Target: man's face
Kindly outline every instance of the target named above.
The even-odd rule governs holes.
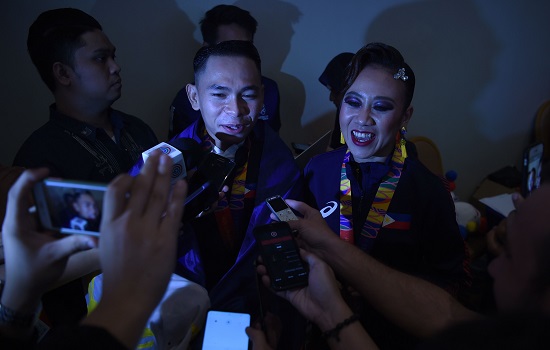
[[[550,186],[546,185],[535,191],[530,197],[520,204],[517,210],[509,214],[506,222],[507,226],[505,251],[493,260],[489,266],[489,272],[494,280],[494,292],[496,304],[501,311],[526,311],[540,309],[542,303],[540,290],[537,289],[538,274],[541,269],[537,266],[540,262],[540,242],[543,242],[542,238],[550,234],[550,228],[548,198],[550,198]]]
[[[73,204],[74,209],[78,213],[81,218],[88,220],[97,220],[99,216],[99,209],[94,198],[88,194],[81,194],[78,198]]]
[[[121,96],[121,87],[120,67],[115,61],[115,48],[104,33],[99,30],[95,30],[84,33],[81,37],[86,45],[76,50],[74,56],[74,70],[70,69],[71,85],[75,95],[83,101],[84,105],[96,105],[103,109],[105,105],[109,106]]]
[[[187,91],[192,107],[196,110],[200,110],[208,133],[213,139],[217,147],[223,150],[245,139],[252,130],[263,105],[263,88],[260,74],[254,62],[250,59],[244,57],[222,56],[211,56],[206,63],[204,71],[198,75],[196,85],[188,84]]]

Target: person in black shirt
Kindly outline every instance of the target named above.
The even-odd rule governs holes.
[[[112,109],[111,105],[121,97],[122,81],[120,75],[120,67],[115,60],[115,48],[103,31],[97,20],[81,10],[70,8],[61,8],[43,12],[30,26],[27,41],[28,52],[42,79],[52,93],[55,101],[50,107],[50,120],[34,132],[21,146],[15,157],[13,165],[29,168],[48,167],[51,176],[108,183],[117,175],[128,171],[135,162],[141,157],[141,153],[159,142],[150,127],[137,118]],[[77,279],[45,295],[43,305],[52,326],[64,324],[73,324],[86,314],[84,291],[81,280]],[[81,277],[100,268],[96,257],[81,266]]]

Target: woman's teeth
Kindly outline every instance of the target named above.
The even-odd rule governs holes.
[[[368,141],[372,139],[374,135],[375,134],[370,133],[354,131],[352,131],[353,136],[358,140],[361,141]]]

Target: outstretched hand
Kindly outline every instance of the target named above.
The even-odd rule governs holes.
[[[172,171],[172,159],[160,152],[155,152],[147,160],[140,174],[134,178],[125,174],[118,177],[110,183],[104,198],[104,210],[100,231],[99,255],[104,276],[102,298],[96,309],[82,323],[104,328],[129,348],[134,348],[153,310],[161,300],[175,266],[178,229],[180,225],[187,188],[185,181],[178,181],[170,192],[170,183]]]
[[[104,199],[104,211],[100,228],[101,236],[99,247],[101,264],[104,276],[104,287],[102,301],[108,303],[111,299],[134,294],[138,291],[144,299],[155,306],[163,295],[176,261],[177,234],[182,215],[187,186],[185,182],[181,181],[175,184],[170,194],[170,186],[172,162],[169,157],[158,152],[150,156],[139,175],[134,178],[128,175],[120,175],[109,186]]]
[[[288,222],[292,230],[298,231],[298,235],[297,240],[300,246],[304,248],[309,252],[314,253],[322,259],[333,250],[334,245],[342,243],[338,236],[330,228],[326,223],[319,211],[302,202],[289,199],[286,199],[287,204],[293,209],[299,212],[303,217]]]
[[[309,267],[308,285],[304,287],[278,292],[276,294],[287,300],[304,316],[317,324],[323,324],[330,313],[332,308],[337,311],[341,308],[346,308],[344,301],[342,300],[338,283],[331,268],[317,256],[300,248],[300,254]],[[261,264],[261,259],[260,263],[257,267],[257,271],[261,276],[262,281],[268,288],[270,285],[270,279],[265,266]]]
[[[77,252],[95,247],[97,242],[93,237],[84,235],[72,235],[59,239],[50,232],[39,232],[37,228],[36,217],[28,210],[32,207],[31,192],[33,185],[46,177],[48,173],[47,169],[37,169],[24,171],[9,191],[6,215],[3,225],[2,234],[4,249],[6,273],[6,284],[2,298],[2,304],[21,313],[35,312],[43,293],[50,289],[61,276],[66,267],[69,256]]]

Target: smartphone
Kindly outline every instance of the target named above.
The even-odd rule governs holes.
[[[523,197],[526,198],[535,190],[540,187],[542,167],[543,145],[542,143],[538,143],[528,147],[524,152],[522,168],[523,168],[522,184],[521,188]]]
[[[217,200],[219,196],[219,193],[225,184],[235,167],[235,162],[229,159],[214,153],[208,153],[204,160],[200,163],[193,175],[189,178],[188,185],[188,192],[192,198],[186,200],[186,204],[184,212],[183,221],[191,220]]]
[[[287,222],[281,221],[276,221],[269,224],[255,227],[253,231],[261,255],[271,281],[271,286],[274,290],[279,291],[306,286],[308,283],[308,270],[307,266],[300,256],[298,246],[293,237],[290,227]]]
[[[278,195],[271,197],[266,199],[266,204],[275,215],[279,221],[286,221],[297,220],[296,216],[291,209],[284,200],[283,198]]]
[[[202,350],[247,350],[249,341],[248,337],[245,332],[245,328],[250,325],[250,315],[245,313],[240,313],[219,311],[209,310],[207,316],[205,330],[203,341]]]
[[[211,186],[209,182],[206,182],[192,193],[188,194],[184,202],[184,205],[188,205],[189,203],[193,201]]]
[[[99,236],[99,229],[101,218],[103,198],[108,185],[99,183],[51,178],[47,178],[35,185],[33,191],[36,209],[42,226],[45,229],[58,231],[65,234],[86,234]]]

